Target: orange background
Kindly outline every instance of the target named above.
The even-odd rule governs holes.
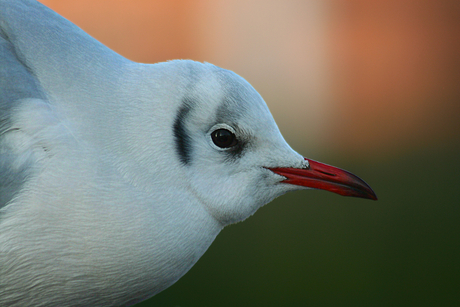
[[[398,154],[458,141],[460,134],[460,1],[295,1],[210,1],[92,0],[42,0],[43,3],[78,25],[103,43],[131,60],[150,63],[172,59],[183,58],[205,61],[233,70],[247,79],[264,97],[287,140],[309,153],[324,152],[340,152],[346,156],[374,157]]]

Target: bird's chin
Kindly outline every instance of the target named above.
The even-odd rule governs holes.
[[[225,225],[237,223],[245,220],[251,216],[259,209],[272,201],[278,197],[283,195],[288,192],[308,188],[282,183],[281,182],[277,184],[268,188],[265,192],[255,193],[250,196],[245,202],[241,202],[234,208],[236,208],[232,215],[226,216],[221,216],[220,221]]]

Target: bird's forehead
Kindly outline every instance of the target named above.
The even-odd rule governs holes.
[[[190,87],[192,100],[197,102],[196,108],[201,110],[197,114],[207,115],[208,119],[217,123],[231,123],[244,122],[251,123],[269,114],[268,108],[262,98],[257,92],[245,79],[230,71],[216,67],[216,68],[197,79],[195,85]]]

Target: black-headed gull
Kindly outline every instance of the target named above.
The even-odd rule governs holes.
[[[186,273],[203,254],[224,226],[245,219],[266,203],[286,192],[307,187],[327,190],[344,195],[377,199],[370,187],[351,173],[304,158],[289,147],[280,133],[263,99],[246,81],[233,72],[205,63],[183,60],[154,64],[140,64],[127,60],[89,36],[75,25],[33,0],[0,0],[0,306],[111,306],[130,305],[154,295],[170,286]]]

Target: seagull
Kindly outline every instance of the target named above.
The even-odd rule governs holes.
[[[305,158],[293,150],[284,140],[264,100],[248,82],[236,74],[208,63],[181,59],[152,65],[133,62],[112,51],[67,20],[34,0],[0,0],[0,306],[129,306],[148,298],[171,286],[193,266],[225,226],[248,218],[260,207],[286,192],[301,189],[322,189],[343,195],[377,200],[376,195],[364,181],[349,172]]]

